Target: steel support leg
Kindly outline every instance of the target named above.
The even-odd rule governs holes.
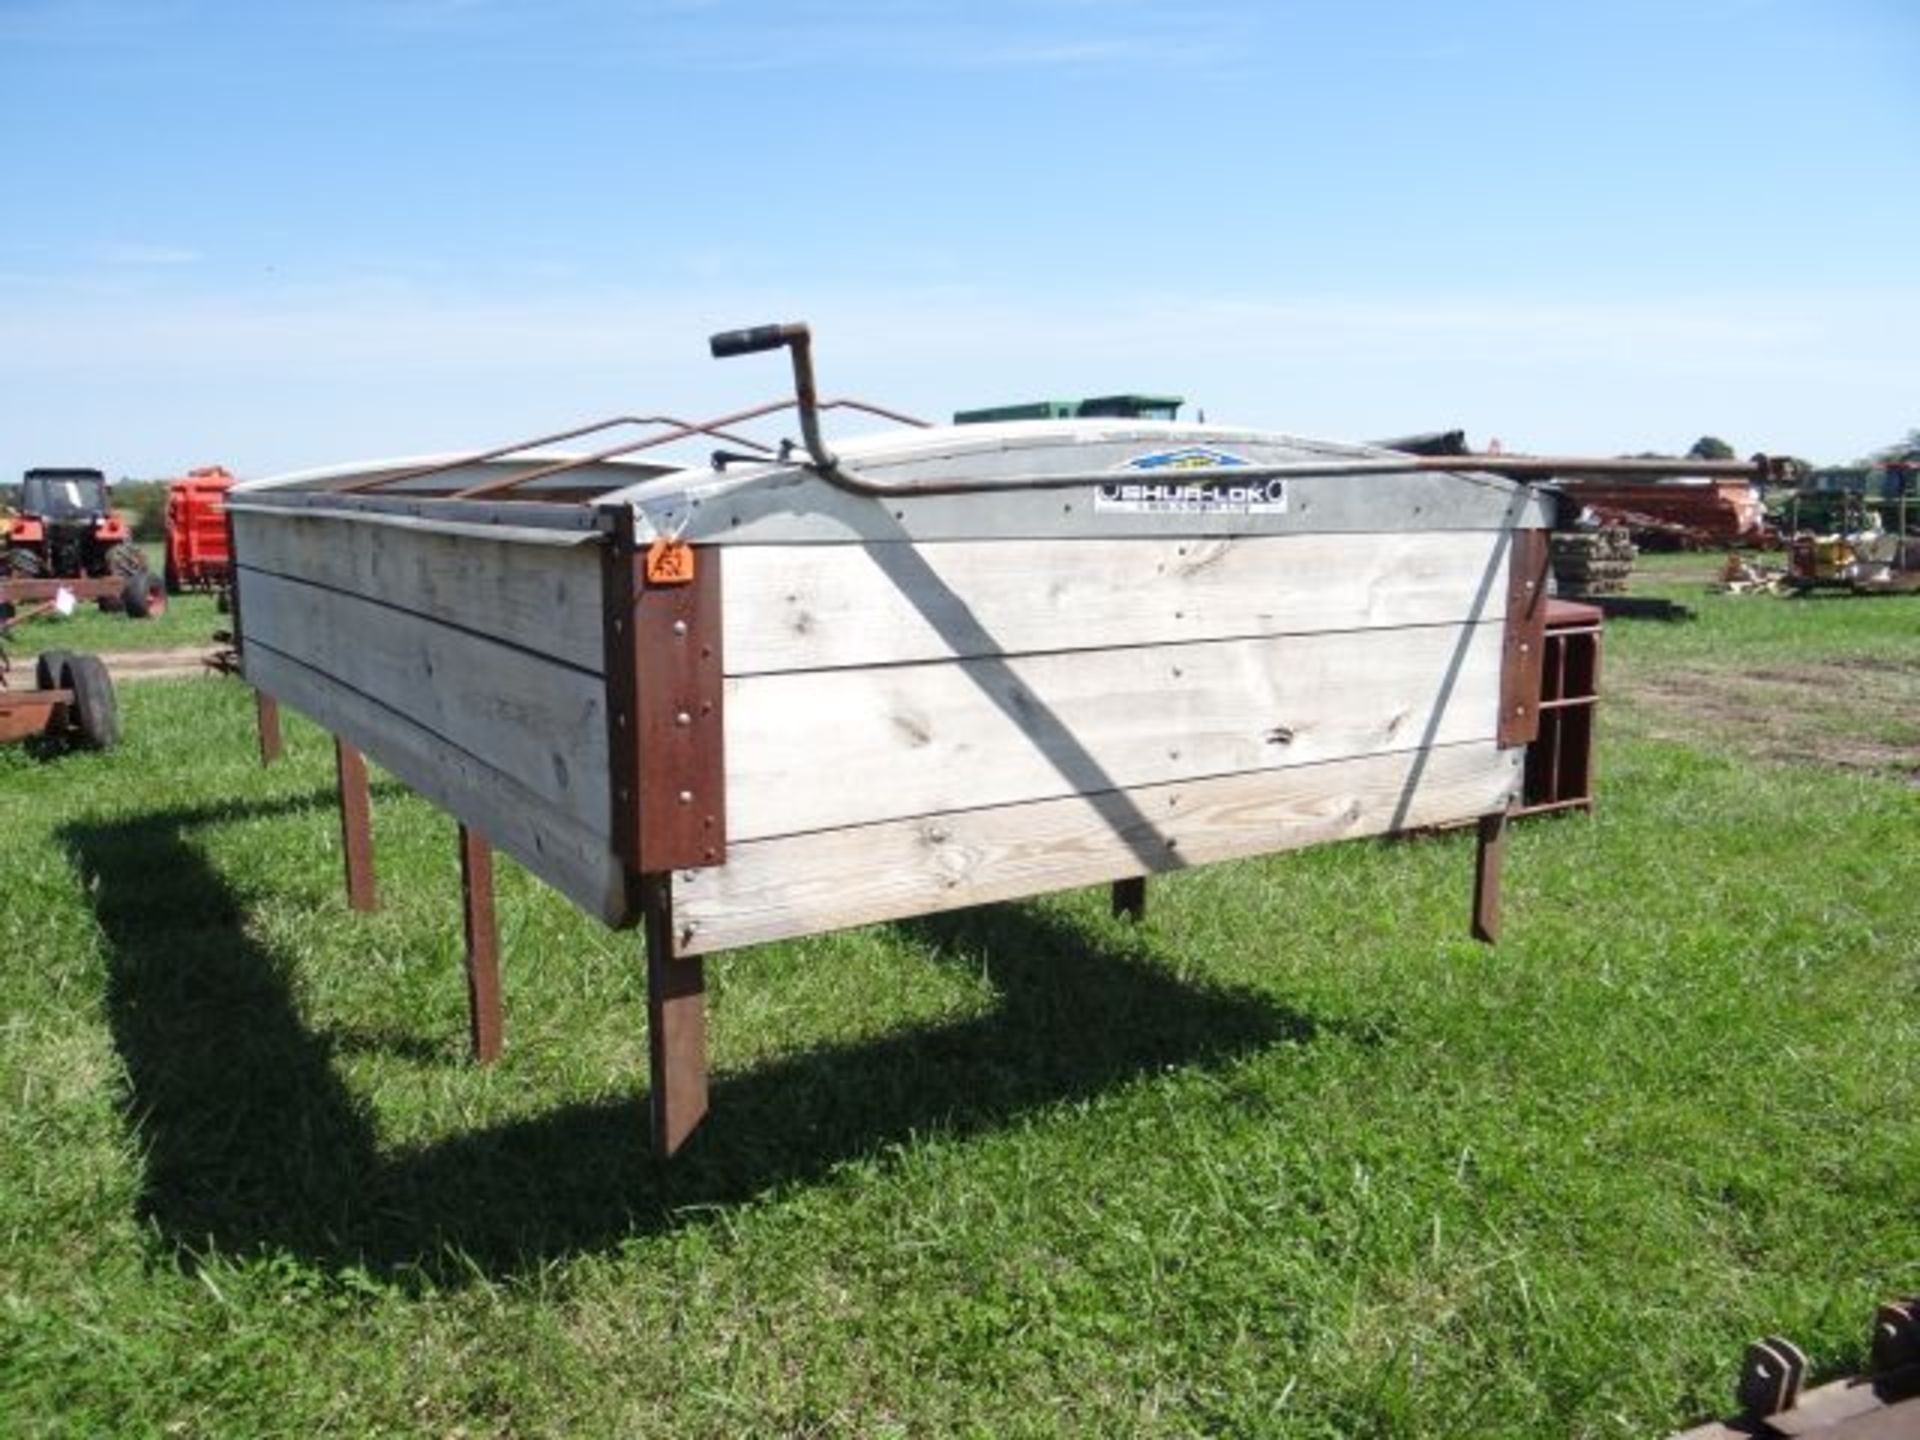
[[[1135,922],[1144,921],[1147,902],[1147,876],[1136,876],[1113,882],[1111,893],[1112,914],[1117,917],[1123,917]]]
[[[465,942],[465,964],[469,998],[472,1051],[478,1063],[490,1063],[501,1054],[503,1025],[491,850],[484,838],[461,824],[459,831]]]
[[[1500,925],[1501,875],[1508,818],[1507,813],[1503,811],[1479,817],[1472,924],[1473,938],[1488,944],[1497,944]]]
[[[277,699],[261,690],[255,690],[260,759],[263,766],[269,766],[281,757],[283,748],[280,720]]]
[[[642,907],[648,978],[652,1147],[657,1160],[671,1158],[698,1125],[709,1107],[705,1056],[704,969],[702,959],[675,955],[670,875],[650,875],[643,878]]]
[[[369,792],[366,765],[359,751],[337,736],[335,743],[342,840],[348,900],[351,908],[358,911],[371,911],[377,908],[373,863]]]

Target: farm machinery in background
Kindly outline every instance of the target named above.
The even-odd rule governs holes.
[[[220,465],[192,469],[187,476],[169,483],[165,511],[164,588],[169,595],[188,590],[219,590],[228,582],[230,564],[225,509],[226,494],[236,478]]]
[[[1857,594],[1920,593],[1920,537],[1913,522],[1920,521],[1920,457],[1911,456],[1884,464],[1879,496],[1855,490],[1817,491],[1796,495],[1789,509],[1791,532],[1785,585],[1801,593],[1819,589],[1844,589]],[[1884,516],[1891,511],[1895,521],[1890,529]]]
[[[1573,566],[1593,568],[1586,555],[1611,550],[1627,559],[1624,567],[1601,562],[1602,571],[1630,569],[1633,547],[1698,549],[1755,546],[1786,549],[1785,573],[1735,559],[1729,563],[1727,583],[1737,590],[1766,589],[1795,593],[1831,588],[1859,594],[1920,593],[1920,454],[1853,471],[1861,488],[1822,488],[1796,465],[1771,463],[1756,469],[1756,480],[1794,485],[1791,499],[1768,514],[1754,480],[1706,476],[1648,482],[1599,475],[1562,477],[1566,492],[1585,503],[1597,523],[1577,542],[1587,548]],[[1557,573],[1564,535],[1555,534]]]
[[[1650,550],[1707,549],[1764,544],[1768,537],[1765,508],[1759,488],[1752,479],[1683,475],[1653,480],[1595,475],[1565,477],[1562,482],[1570,494],[1596,513],[1603,523],[1627,528],[1637,548]]]
[[[164,591],[149,572],[143,551],[134,543],[128,518],[111,510],[109,486],[100,470],[80,468],[39,468],[26,471],[12,504],[0,509],[0,525],[4,525],[4,550],[0,550],[0,610],[51,600],[63,592],[79,600],[93,599],[104,609],[119,608],[137,619],[157,614],[165,607]]]

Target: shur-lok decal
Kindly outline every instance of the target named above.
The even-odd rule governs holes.
[[[1286,481],[1277,477],[1238,483],[1222,478],[1182,483],[1174,479],[1134,480],[1117,479],[1098,485],[1095,498],[1096,512],[1179,514],[1284,513],[1287,508]],[[1120,467],[1121,471],[1162,473],[1202,469],[1226,469],[1248,465],[1243,457],[1209,447],[1193,446],[1136,456]]]

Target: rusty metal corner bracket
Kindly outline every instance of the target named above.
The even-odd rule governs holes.
[[[1508,747],[1530,744],[1538,735],[1540,691],[1548,595],[1549,544],[1546,530],[1520,529],[1511,532],[1497,736],[1498,744]]]
[[[632,508],[619,506],[607,550],[603,578],[612,836],[630,875],[719,866],[726,858],[724,687],[721,614],[722,549],[696,546],[690,578],[666,584],[648,581],[646,547],[638,541]]]

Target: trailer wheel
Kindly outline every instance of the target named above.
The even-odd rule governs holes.
[[[71,652],[56,649],[43,652],[37,657],[35,669],[35,684],[37,689],[43,690],[64,688],[63,681],[66,669],[72,658]]]
[[[131,618],[142,619],[163,613],[165,606],[164,591],[156,591],[151,574],[142,570],[126,576],[122,591],[121,602],[125,613]]]
[[[179,572],[170,556],[164,564],[163,575],[163,585],[165,592],[169,595],[177,595],[181,593],[182,587]]]
[[[101,750],[112,748],[119,741],[119,724],[116,701],[111,682],[104,665],[96,655],[80,654],[71,657],[67,663],[67,685],[74,693],[74,715],[80,743],[87,748]]]

